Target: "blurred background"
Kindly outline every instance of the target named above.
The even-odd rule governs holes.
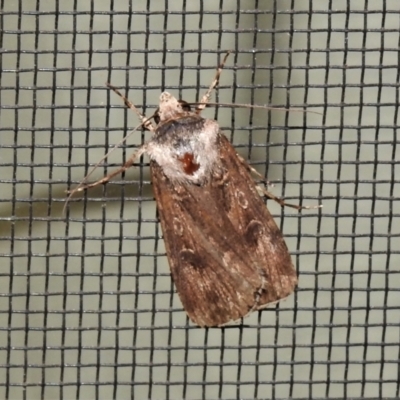
[[[227,1],[101,1],[69,2],[21,0],[1,3],[0,27],[0,398],[11,399],[267,399],[366,399],[399,398],[399,292],[400,288],[399,191],[398,107],[400,9],[396,0],[350,2],[269,0]],[[309,205],[323,204],[323,208],[297,212],[268,201],[268,206],[282,230],[299,275],[299,289],[287,299],[228,328],[200,329],[188,320],[172,283],[153,196],[147,157],[109,184],[77,195],[65,206],[65,191],[76,186],[93,166],[138,123],[136,115],[104,84],[111,81],[147,116],[157,108],[159,94],[165,90],[189,102],[199,100],[213,79],[216,67],[227,50],[232,50],[212,101],[224,103],[246,103],[293,109],[285,111],[215,107],[202,114],[217,121],[238,152],[275,186],[269,190],[290,202]],[[89,180],[96,180],[118,167],[151,135],[139,129],[95,171]]]

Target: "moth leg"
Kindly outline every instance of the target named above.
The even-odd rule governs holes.
[[[285,206],[299,210],[304,209],[315,209],[324,207],[322,205],[312,206],[297,205],[295,204],[286,203],[285,200],[278,197],[271,193],[261,186],[257,186],[258,189],[267,197],[275,201],[283,207],[284,206]],[[237,155],[238,159],[247,170],[254,173],[256,175],[261,178],[263,182],[267,185],[270,185],[270,183],[264,179],[264,177],[257,171],[252,167],[238,154]]]
[[[139,111],[134,104],[127,99],[120,91],[109,83],[105,84],[112,90],[120,97],[121,97],[127,107],[136,113],[141,122],[142,126],[146,129],[150,131],[154,132],[155,129],[151,122],[150,118],[148,118],[139,112]]]
[[[213,90],[218,84],[221,73],[224,66],[229,55],[230,55],[231,51],[228,51],[225,56],[221,63],[219,65],[217,69],[216,74],[213,81],[212,82],[207,91],[203,96],[200,101],[201,104],[200,104],[196,107],[195,112],[198,114],[202,113],[201,112],[206,106],[210,99],[211,94]]]
[[[74,189],[66,192],[69,194],[67,201],[77,192],[80,192],[100,185],[108,183],[112,178],[124,172],[131,167],[137,158],[144,154],[147,150],[147,146],[146,144],[141,147],[127,160],[123,166],[97,181],[89,184],[85,183],[86,178]]]
[[[246,167],[246,169],[258,177],[263,181],[263,183],[267,185],[267,186],[274,187],[275,185],[271,182],[265,179],[257,170],[247,163],[245,159],[238,154],[237,155],[237,156],[242,164],[242,165]]]
[[[296,210],[307,209],[316,209],[324,207],[322,206],[324,205],[319,205],[313,206],[303,205],[293,204],[285,202],[285,200],[276,196],[264,188],[260,186],[259,187],[259,188],[265,196],[275,201],[283,207],[285,206],[296,209]]]
[[[285,206],[299,210],[305,208],[307,209],[311,207],[307,206],[302,206],[294,204],[287,203],[282,199],[276,196],[264,188],[260,186],[258,186],[259,188],[265,196],[275,201],[280,205],[283,207]]]

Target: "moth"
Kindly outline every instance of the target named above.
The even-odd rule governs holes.
[[[253,170],[238,154],[222,132],[217,121],[201,117],[201,112],[208,105],[212,90],[217,84],[228,53],[218,68],[212,84],[193,111],[188,103],[178,100],[166,91],[161,94],[158,109],[154,116],[155,124],[139,113],[135,106],[113,88],[139,116],[143,127],[153,132],[152,139],[140,147],[120,169],[92,184],[83,183],[70,193],[108,182],[111,178],[132,166],[135,160],[145,153],[150,159],[152,182],[172,277],[183,306],[191,320],[200,327],[210,327],[221,326],[244,317],[290,295],[297,285],[297,275],[282,234],[261,198],[251,174]]]

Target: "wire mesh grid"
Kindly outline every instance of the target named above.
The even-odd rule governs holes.
[[[10,399],[96,398],[175,399],[363,399],[399,398],[399,290],[400,286],[397,171],[399,155],[397,145],[400,11],[397,0],[352,2],[346,1],[173,1],[1,2],[0,73],[1,104],[0,111],[0,397]],[[274,184],[273,193],[303,204],[323,204],[324,209],[296,212],[267,203],[283,232],[300,277],[297,292],[275,307],[251,315],[239,324],[224,328],[205,329],[196,327],[187,318],[171,280],[151,186],[147,159],[107,185],[74,197],[63,214],[66,189],[74,187],[107,151],[138,123],[136,118],[104,84],[108,81],[121,88],[137,106],[149,115],[157,105],[160,91],[167,90],[189,101],[196,101],[207,88],[222,54],[233,49],[215,93],[216,102],[270,104],[276,107],[304,108],[321,114],[217,107],[207,111],[208,118],[216,118],[238,152]],[[140,130],[102,165],[90,179],[97,179],[117,167],[149,136]]]

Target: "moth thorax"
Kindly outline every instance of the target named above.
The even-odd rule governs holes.
[[[154,138],[148,145],[148,153],[151,159],[159,164],[165,174],[170,180],[180,182],[188,182],[196,184],[201,184],[208,180],[219,163],[219,151],[218,142],[219,126],[216,121],[205,119],[195,114],[187,113],[185,116],[160,123],[157,127]]]

